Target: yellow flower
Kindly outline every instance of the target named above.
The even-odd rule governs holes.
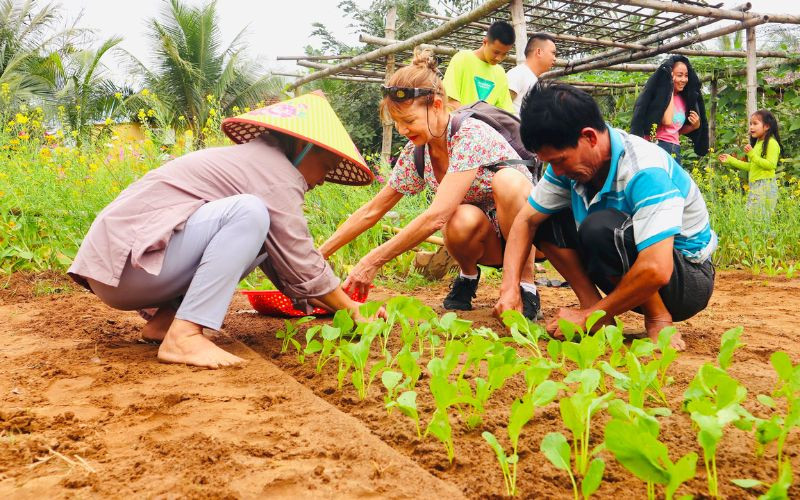
[[[72,137],[78,137],[79,133],[77,130],[73,130],[71,133]]]
[[[105,126],[106,124],[107,126],[112,124],[112,122],[111,118],[106,118],[105,122]]]
[[[35,128],[39,128],[41,126],[41,122],[37,121],[39,120],[34,120],[31,124],[32,127]]]
[[[76,111],[80,111],[81,109],[81,105],[76,105],[75,107]]]
[[[94,172],[95,171],[98,169],[98,165],[95,163],[93,162],[88,165],[90,171]]]
[[[150,93],[150,91],[146,88],[142,90],[141,93],[142,96],[147,97]]]
[[[209,110],[209,113],[211,117],[215,117],[217,115],[216,110],[212,108],[212,109]]]
[[[15,138],[16,139],[11,139],[9,142],[10,145],[15,146],[20,144],[20,142],[19,140]]]
[[[207,102],[209,103],[213,103],[214,99],[214,98],[212,94],[208,94],[206,97]]]
[[[147,114],[148,117],[154,117],[156,113],[155,112],[153,109],[148,109]]]
[[[119,92],[116,92],[114,95],[114,96],[117,100],[121,100],[122,96],[123,95]]]
[[[21,140],[28,140],[30,138],[29,134],[20,134],[19,136]]]
[[[245,107],[244,110],[245,113],[249,113],[251,110],[251,108],[249,107]]]
[[[15,227],[16,224],[14,220],[8,222],[8,227],[11,228]]]
[[[41,157],[49,158],[51,155],[51,151],[49,148],[45,147],[42,147],[39,153]]]
[[[184,122],[185,121],[185,117],[182,115],[178,117],[178,119],[180,122]]]
[[[234,114],[238,114],[240,112],[240,108],[238,106],[234,106],[232,109],[232,110]]]
[[[24,124],[28,122],[28,117],[22,114],[18,113],[15,116],[16,121],[20,124]]]

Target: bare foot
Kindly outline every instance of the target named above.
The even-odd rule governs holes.
[[[663,328],[673,326],[672,320],[649,319],[645,317],[645,325],[648,337],[656,344],[658,341],[659,334]],[[676,331],[671,338],[670,342],[670,346],[678,351],[682,351],[686,348],[685,343],[681,336],[680,332]]]
[[[170,307],[161,307],[151,319],[146,324],[142,330],[142,339],[149,342],[162,342],[174,319],[176,312],[176,310]]]
[[[158,352],[158,360],[167,363],[179,363],[213,369],[238,365],[246,361],[220,348],[203,335],[201,326],[185,320],[176,319],[172,323],[162,342]]]

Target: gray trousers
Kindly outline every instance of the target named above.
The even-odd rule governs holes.
[[[242,194],[206,203],[190,216],[183,229],[174,233],[168,243],[161,271],[157,276],[132,267],[129,259],[124,269],[117,288],[89,279],[93,292],[105,303],[113,308],[125,310],[139,310],[151,308],[170,307],[177,309],[176,318],[188,321],[216,330],[220,328],[238,282],[266,259],[267,255],[262,249],[269,227],[269,211],[257,196]]]

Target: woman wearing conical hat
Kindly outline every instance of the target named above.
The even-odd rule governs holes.
[[[294,300],[297,307],[310,309],[307,300],[313,298],[330,310],[347,309],[358,315],[358,304],[342,291],[339,280],[314,246],[303,213],[304,193],[325,181],[362,186],[371,182],[373,176],[324,96],[313,93],[224,120],[222,129],[238,145],[200,150],[175,159],[151,171],[128,187],[96,217],[68,273],[77,281],[91,290],[107,305],[122,310],[154,310],[142,332],[145,339],[161,341],[157,357],[162,361],[214,368],[242,363],[242,359],[221,349],[203,335],[203,328],[219,330],[238,282],[259,265],[276,287]]]

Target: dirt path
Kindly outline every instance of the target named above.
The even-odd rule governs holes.
[[[387,416],[378,381],[362,403],[350,387],[337,392],[334,367],[317,376],[311,366],[299,364],[294,355],[280,355],[274,332],[280,322],[246,313],[247,301],[237,296],[226,321],[224,347],[250,360],[245,368],[216,372],[155,363],[155,347],[136,343],[141,320],[134,314],[109,310],[90,294],[78,291],[36,297],[31,279],[14,275],[0,298],[0,498],[129,496],[162,497],[395,497],[486,497],[503,493],[502,479],[492,452],[479,435],[483,429],[503,435],[508,405],[520,391],[519,381],[513,380],[494,397],[481,429],[468,432],[455,415],[456,464],[449,466],[442,445],[433,438],[418,439],[410,421],[396,412]],[[767,359],[774,350],[785,349],[797,363],[800,353],[795,331],[800,305],[800,282],[721,272],[710,308],[680,327],[689,348],[672,369],[676,382],[666,390],[673,415],[662,420],[662,437],[675,455],[699,450],[685,414],[680,413],[681,394],[699,366],[715,357],[720,335],[728,328],[743,324],[747,346],[737,353],[732,373],[747,385],[752,394],[769,391],[773,382]],[[524,495],[540,498],[571,498],[568,478],[548,464],[537,449],[545,433],[559,429],[557,404],[540,411],[522,435],[519,486]],[[774,455],[768,452],[764,461],[752,459],[752,440],[739,430],[726,434],[718,456],[723,493],[732,498],[747,495],[727,482],[738,477],[772,478]],[[644,496],[644,486],[615,464],[609,463],[599,498],[632,498]],[[481,286],[473,311],[463,316],[496,328],[489,312],[497,292],[492,286]],[[570,289],[542,289],[545,313],[575,302]],[[414,292],[429,304],[439,304],[447,289],[445,285]],[[800,468],[800,439],[794,434],[786,446],[797,472]],[[701,473],[683,492],[702,493],[706,485]],[[421,415],[430,415],[431,395],[422,393],[419,402]],[[625,316],[626,330],[642,329],[640,317]],[[68,287],[56,278],[38,276],[52,281],[49,288]],[[387,297],[391,292],[378,290],[373,297]],[[764,408],[749,407],[756,415]]]

